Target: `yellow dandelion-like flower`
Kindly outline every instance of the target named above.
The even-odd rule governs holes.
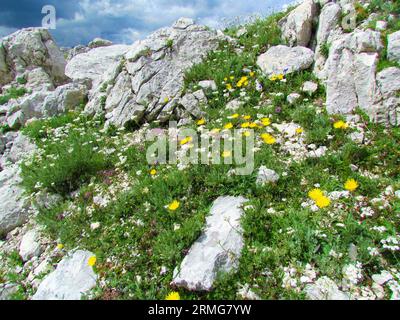
[[[231,84],[227,84],[226,87],[227,91],[228,89],[229,91],[233,89],[232,85]]]
[[[324,196],[324,193],[319,189],[317,188],[310,190],[308,194],[309,198],[310,198],[315,201],[315,200],[320,198]]]
[[[168,205],[168,209],[172,211],[176,211],[180,206],[180,202],[176,200],[173,201],[173,202]]]
[[[91,268],[92,267],[96,264],[97,260],[96,256],[93,256],[89,258],[88,260],[88,264]]]
[[[232,119],[235,119],[239,117],[239,113],[238,115],[237,113],[232,115],[228,118]]]
[[[171,292],[166,296],[165,300],[180,300],[180,294],[177,292]]]
[[[315,200],[314,200],[316,205],[320,208],[325,208],[329,206],[331,202],[329,198],[325,196],[321,196],[323,197],[320,197]]]
[[[345,189],[351,192],[355,191],[359,186],[358,182],[354,179],[348,179],[345,183],[344,188],[345,186]]]
[[[233,128],[233,124],[231,123],[227,123],[224,127],[224,129],[229,129]]]
[[[231,151],[225,151],[222,153],[222,157],[225,158],[231,157],[232,153]]]
[[[244,128],[248,128],[250,126],[250,122],[245,122],[241,124],[241,127]]]
[[[334,126],[335,129],[347,129],[349,125],[345,122],[341,120],[340,120],[336,122],[335,122],[333,126]]]
[[[211,133],[216,134],[220,132],[222,130],[218,128],[215,128],[211,130]]]
[[[297,128],[296,131],[297,134],[301,134],[305,131],[301,128]]]
[[[64,245],[60,243],[61,244],[57,244],[57,248],[58,250],[62,250],[64,247]]]
[[[249,115],[243,115],[243,119],[246,120],[250,120],[251,118],[251,116]]]
[[[197,125],[199,125],[200,126],[205,124],[206,123],[205,119],[201,119],[197,121]]]
[[[182,145],[184,145],[192,141],[193,139],[191,136],[189,137],[187,137],[181,140],[180,143]]]
[[[278,80],[283,80],[284,79],[284,75],[282,74],[278,74],[277,77]]]
[[[255,75],[255,71],[254,73],[253,71],[248,74],[252,77],[256,76]]]
[[[276,139],[271,135],[267,133],[265,133],[261,135],[261,137],[266,144],[271,145],[276,143]]]
[[[253,122],[249,124],[249,127],[254,129],[255,128],[259,127],[258,126],[257,123]]]
[[[251,135],[251,132],[247,130],[243,132],[243,136],[248,137]]]
[[[268,118],[262,118],[261,121],[262,125],[265,126],[265,127],[270,125],[271,124],[271,120]]]
[[[157,174],[157,170],[156,169],[152,169],[150,172],[151,173],[149,174],[153,176]]]
[[[166,105],[169,101],[169,99],[167,96],[164,100],[164,102]]]

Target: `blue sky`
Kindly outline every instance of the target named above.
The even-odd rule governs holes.
[[[272,10],[276,11],[281,9],[283,5],[291,3],[293,0],[165,0],[17,0],[0,0],[0,37],[7,35],[23,27],[40,26],[43,16],[41,12],[44,5],[54,5],[57,13],[57,29],[51,31],[57,42],[61,46],[74,46],[78,44],[86,44],[95,37],[101,37],[111,40],[116,43],[125,43],[129,44],[144,37],[158,28],[170,25],[178,18],[182,16],[194,18],[199,23],[216,28],[221,28],[234,21],[239,17],[241,21],[246,17],[256,14],[263,16],[269,14]]]

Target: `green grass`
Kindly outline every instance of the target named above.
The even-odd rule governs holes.
[[[7,90],[4,94],[0,96],[0,105],[2,105],[6,104],[9,100],[18,98],[26,94],[27,92],[28,91],[24,88],[19,88],[11,87],[11,88]]]

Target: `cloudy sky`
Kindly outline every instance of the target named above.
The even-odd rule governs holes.
[[[116,43],[131,43],[138,39],[142,38],[151,32],[161,27],[171,25],[173,21],[182,16],[194,18],[197,22],[214,27],[222,28],[234,21],[239,17],[241,21],[247,17],[256,14],[263,16],[281,9],[283,5],[293,2],[292,0],[156,0],[12,0],[0,0],[0,37],[7,35],[22,27],[41,26],[44,15],[41,8],[46,5],[53,5],[56,9],[57,22],[56,29],[51,31],[60,46],[74,46],[78,44],[86,44],[95,37],[101,37],[111,40]]]

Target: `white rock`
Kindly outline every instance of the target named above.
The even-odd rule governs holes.
[[[46,276],[39,286],[37,291],[32,298],[32,300],[79,300],[93,288],[95,287],[97,280],[97,276],[94,272],[92,267],[88,265],[88,261],[93,255],[93,253],[86,251],[78,250],[63,258],[61,262],[58,265],[55,271]]]
[[[400,31],[396,31],[398,32],[393,33],[388,36],[388,49],[387,56],[390,61],[393,61],[400,62]]]
[[[267,168],[268,167],[262,166],[259,169],[256,181],[256,184],[259,185],[263,186],[269,183],[274,183],[278,181],[280,177],[279,176],[275,171]]]
[[[40,243],[40,241],[39,234],[37,230],[33,229],[33,230],[28,231],[22,238],[19,249],[19,254],[23,260],[23,261],[27,261],[34,257],[38,257],[41,253],[42,251],[42,247]]]
[[[173,28],[180,29],[186,29],[190,26],[194,25],[194,23],[195,23],[193,19],[184,17],[182,17],[176,21],[173,25]]]
[[[302,87],[302,91],[305,92],[310,95],[314,94],[318,89],[318,84],[314,82],[310,81],[305,81]]]
[[[217,273],[221,271],[228,272],[237,267],[243,245],[242,230],[240,224],[240,219],[243,213],[241,207],[247,200],[242,197],[228,197],[220,197],[214,201],[211,212],[206,221],[206,227],[203,233],[197,241],[191,247],[188,254],[183,260],[179,268],[175,269],[172,284],[180,287],[184,287],[189,290],[204,291],[208,291],[212,289]]]
[[[270,48],[267,52],[259,56],[257,60],[257,64],[265,74],[269,75],[274,74],[288,74],[299,71],[307,69],[313,64],[314,58],[314,52],[310,49],[303,47],[298,46],[293,48],[281,45],[279,45]]]
[[[239,101],[241,100],[236,99],[234,100],[233,100],[228,103],[227,102],[226,109],[228,110],[235,111],[239,109],[239,108],[243,106],[243,102]]]
[[[349,296],[345,292],[340,291],[336,283],[328,277],[325,276],[318,279],[314,284],[308,285],[304,288],[308,299],[313,300],[350,300]]]
[[[318,8],[316,2],[313,0],[306,0],[298,6],[293,10],[284,18],[278,23],[281,25],[283,39],[291,46],[308,46],[311,38],[314,18],[318,15]]]
[[[383,285],[389,281],[393,279],[393,277],[389,272],[384,270],[380,274],[376,274],[372,275],[372,280],[379,285]]]
[[[24,87],[33,91],[47,91],[54,90],[54,85],[52,81],[50,76],[45,72],[43,68],[39,67],[29,71],[25,72],[24,78],[25,78],[27,82]]]
[[[215,82],[216,81],[210,80],[202,80],[204,81],[200,81],[198,84],[201,88],[206,89],[204,90],[209,89],[215,91],[217,90],[217,86]]]
[[[300,100],[301,96],[300,94],[296,93],[292,93],[287,96],[287,102],[290,104],[294,104]]]
[[[385,21],[379,20],[381,21],[377,21],[376,24],[376,30],[381,31],[385,31],[387,28],[387,22]]]
[[[8,284],[0,285],[0,301],[10,300],[14,294],[18,292],[18,290],[19,286],[16,284],[10,283]]]

